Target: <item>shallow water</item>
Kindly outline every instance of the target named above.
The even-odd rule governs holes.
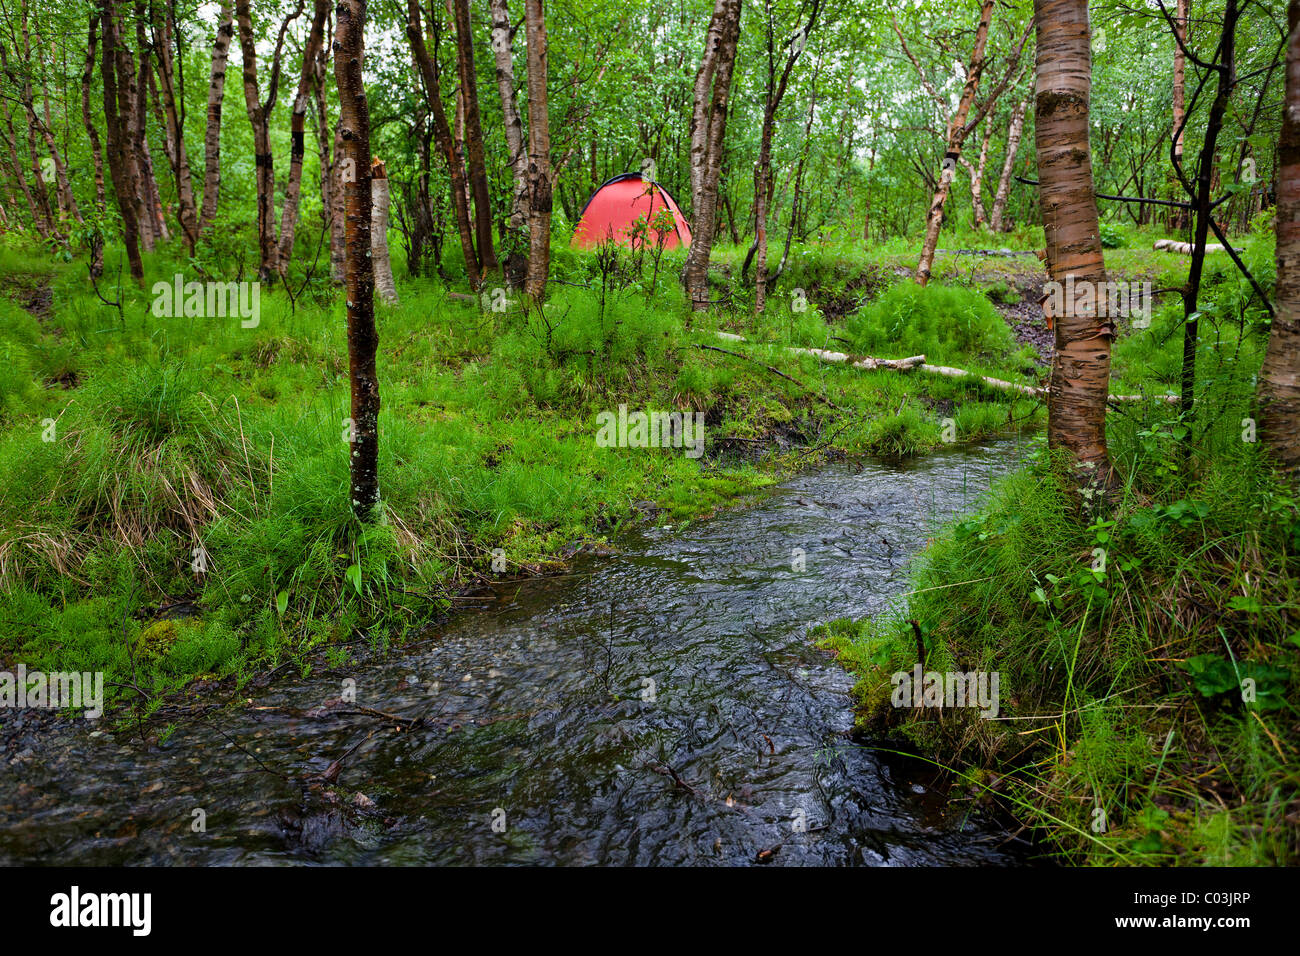
[[[430,863],[695,864],[910,865],[1015,863],[1025,851],[994,826],[946,802],[921,764],[882,753],[852,735],[848,676],[807,638],[815,623],[875,612],[907,587],[906,563],[944,519],[975,506],[991,481],[1020,458],[1015,442],[997,442],[901,463],[830,467],[793,479],[759,504],[680,529],[650,529],[623,537],[620,555],[576,557],[567,576],[500,585],[483,610],[460,613],[427,640],[385,654],[364,653],[354,666],[283,679],[254,694],[252,706],[182,721],[161,746],[82,721],[32,735],[22,756],[0,756],[0,857],[2,861],[93,864]],[[333,787],[311,780],[342,757]],[[355,680],[356,704],[340,702],[347,679]]]

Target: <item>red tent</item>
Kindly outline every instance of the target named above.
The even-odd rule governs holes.
[[[639,173],[626,173],[610,179],[594,192],[583,209],[571,243],[578,248],[589,248],[610,239],[620,245],[632,247],[631,227],[643,214],[648,224],[666,207],[671,211],[675,228],[665,236],[664,249],[689,246],[691,239],[690,230],[676,203],[658,182],[646,183]],[[648,240],[652,247],[658,242],[654,229],[648,229]]]

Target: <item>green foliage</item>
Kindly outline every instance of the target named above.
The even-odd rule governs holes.
[[[900,282],[848,320],[846,331],[855,351],[890,358],[923,353],[931,363],[966,358],[1001,356],[1015,349],[1014,339],[1006,324],[985,296],[972,290],[932,283],[923,287],[910,282]]]
[[[1168,418],[1116,430],[1111,449],[1126,484],[1101,517],[1082,521],[1066,464],[1048,456],[1003,482],[979,513],[956,522],[915,567],[912,595],[903,607],[861,623],[840,622],[822,635],[857,672],[864,717],[878,726],[899,725],[917,744],[947,764],[969,762],[1006,774],[998,791],[1016,811],[1043,827],[1063,854],[1075,860],[1282,862],[1293,855],[1278,831],[1280,808],[1270,799],[1287,775],[1270,735],[1295,713],[1300,694],[1300,651],[1288,611],[1300,603],[1295,532],[1300,516],[1295,499],[1279,490],[1252,445],[1238,440],[1231,455],[1219,436],[1203,436],[1217,459],[1190,474],[1161,471],[1165,448],[1149,440]],[[914,620],[925,636],[929,669],[996,670],[1001,674],[1006,722],[976,720],[963,713],[915,716],[888,707],[888,675],[916,663]],[[1236,795],[1227,808],[1199,781],[1227,775]],[[1023,730],[1039,730],[1037,746],[1026,752]],[[1094,830],[1095,808],[1104,811],[1107,827]],[[1260,827],[1279,836],[1258,841],[1252,835]]]

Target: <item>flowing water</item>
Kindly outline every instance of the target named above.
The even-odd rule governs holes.
[[[482,609],[457,615],[425,640],[386,653],[365,652],[352,664],[247,689],[252,705],[182,719],[162,743],[80,720],[11,731],[9,753],[0,750],[0,861],[63,863],[649,864],[899,865],[1015,863],[1025,850],[942,794],[921,762],[891,756],[853,734],[848,675],[808,640],[809,627],[835,618],[871,614],[907,588],[906,562],[951,514],[973,508],[992,480],[1020,458],[1015,442],[999,442],[894,464],[830,467],[790,480],[756,506],[677,529],[653,528],[623,536],[617,556],[579,556],[565,576],[500,585]]]

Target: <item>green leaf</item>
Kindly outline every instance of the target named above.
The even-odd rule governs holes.
[[[1250,613],[1258,613],[1263,610],[1263,606],[1259,599],[1253,596],[1241,595],[1235,595],[1228,601],[1228,606],[1230,610],[1239,611]]]
[[[276,606],[278,615],[283,617],[287,610],[288,602],[288,594],[287,590],[281,590],[278,594],[276,600]]]
[[[356,592],[360,596],[362,593],[362,581],[360,564],[354,564],[349,566],[346,572],[346,579],[351,582]]]
[[[1234,690],[1238,687],[1236,672],[1230,663],[1222,658],[1211,654],[1194,656],[1179,663],[1178,666],[1190,675],[1197,690],[1202,696],[1211,697]]]

